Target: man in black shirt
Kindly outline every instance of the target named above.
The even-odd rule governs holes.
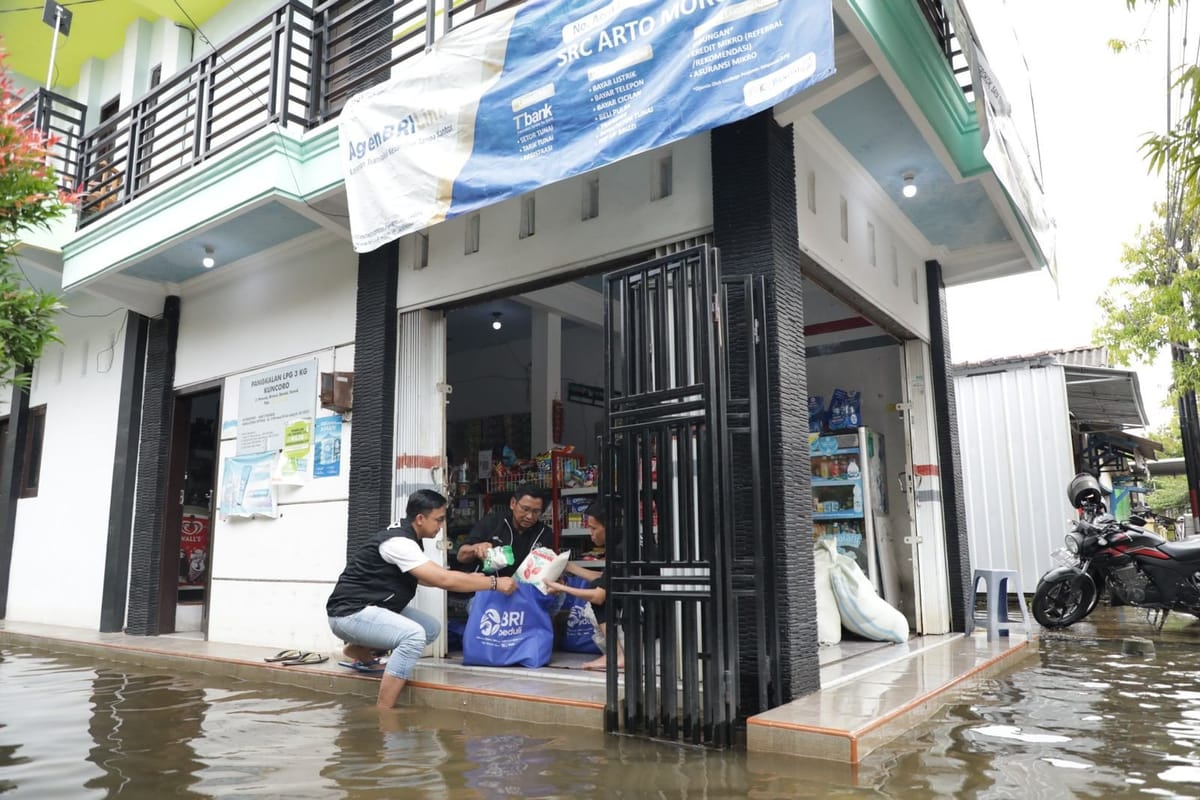
[[[544,507],[544,499],[541,487],[527,483],[520,486],[515,490],[508,506],[497,507],[479,520],[457,552],[457,560],[463,564],[481,563],[492,546],[511,545],[514,559],[513,564],[496,573],[504,578],[512,576],[531,550],[537,547],[554,547],[553,532],[540,520]]]

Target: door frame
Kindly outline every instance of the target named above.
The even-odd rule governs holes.
[[[906,541],[911,545],[917,632],[921,634],[950,633],[951,623],[948,563],[937,437],[937,418],[930,378],[931,374],[930,346],[920,339],[908,339],[902,345],[902,364],[905,422],[906,491],[908,498],[911,524]]]
[[[443,310],[420,309],[399,313],[397,317],[396,375],[392,491],[392,523],[403,517],[408,494],[419,489],[432,489],[446,496],[448,476],[445,451],[446,399],[449,388],[446,382],[446,318]],[[447,612],[445,591],[430,587],[419,587],[413,602],[414,607],[435,617],[441,623],[439,636],[425,651],[426,656],[445,657],[447,653]],[[427,539],[422,543],[426,556],[439,566],[447,567],[446,535],[444,530],[436,539]]]
[[[190,440],[189,424],[191,416],[192,402],[200,395],[215,394],[217,398],[216,423],[220,425],[223,399],[222,382],[218,381],[181,391],[177,390],[173,400],[170,438],[168,448],[168,473],[166,478],[160,544],[157,625],[158,635],[176,632],[178,593],[178,552],[180,545],[187,463]],[[213,483],[210,494],[208,560],[204,583],[201,631],[207,637],[208,615],[210,604],[213,555],[213,528],[212,524],[220,443],[220,429],[214,435],[214,460]]]

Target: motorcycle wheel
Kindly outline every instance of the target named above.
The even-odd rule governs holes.
[[[1039,624],[1047,628],[1063,628],[1071,625],[1087,616],[1095,606],[1098,595],[1095,585],[1086,575],[1065,575],[1054,581],[1039,583],[1032,604],[1033,615]]]

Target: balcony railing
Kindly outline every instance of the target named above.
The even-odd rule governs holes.
[[[81,206],[80,224],[84,226],[271,124],[308,126],[313,53],[311,11],[294,0],[280,7],[155,88],[84,137],[79,178],[85,193]]]
[[[969,100],[974,101],[973,88],[969,65],[950,18],[941,0],[917,0],[918,5],[933,33],[940,49],[963,92]]]
[[[28,115],[34,128],[56,139],[49,153],[49,164],[54,170],[61,189],[69,193],[75,190],[81,162],[81,147],[87,106],[45,89],[38,89],[27,97],[17,108],[18,115]]]
[[[76,166],[69,173],[84,190],[79,225],[89,224],[262,129],[273,125],[310,129],[336,117],[350,96],[389,78],[397,64],[425,50],[439,36],[513,0],[325,0],[310,8],[294,0],[290,0],[160,85],[85,136]]]

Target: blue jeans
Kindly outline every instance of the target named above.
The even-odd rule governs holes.
[[[406,680],[410,678],[414,666],[422,654],[425,647],[435,641],[440,633],[441,627],[436,618],[410,605],[399,614],[377,606],[368,606],[358,612],[344,617],[329,617],[329,624],[333,633],[346,643],[366,646],[371,649],[392,651],[385,667],[386,674]]]

